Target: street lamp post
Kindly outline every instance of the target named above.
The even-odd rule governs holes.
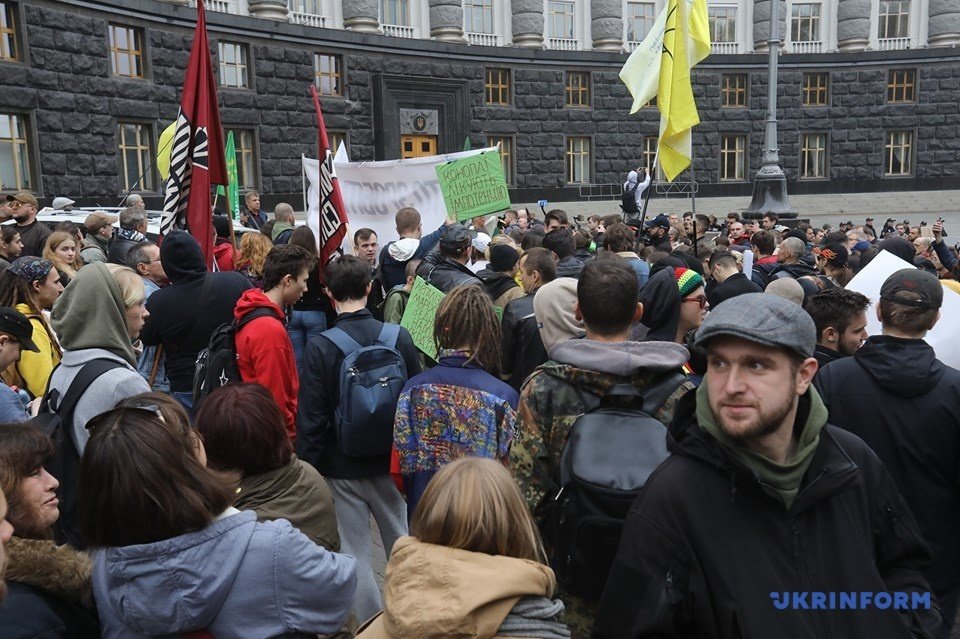
[[[781,218],[794,218],[798,215],[789,202],[785,174],[780,166],[779,159],[777,121],[777,88],[778,58],[781,41],[779,31],[779,18],[780,0],[770,0],[771,4],[768,46],[768,111],[765,127],[765,146],[762,157],[762,165],[755,176],[752,201],[744,213],[746,219],[759,219],[767,212],[775,213]]]

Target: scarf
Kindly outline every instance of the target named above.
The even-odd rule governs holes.
[[[147,238],[144,234],[134,229],[126,229],[120,228],[117,232],[117,237],[126,240],[138,243],[144,242]]]
[[[532,639],[569,639],[571,635],[570,630],[560,620],[564,611],[564,605],[561,601],[537,596],[526,596],[521,598],[504,620],[498,630],[497,635],[508,637],[522,637]]]

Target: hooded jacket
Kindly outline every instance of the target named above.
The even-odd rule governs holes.
[[[830,410],[831,421],[861,437],[884,463],[910,507],[931,549],[933,563],[926,575],[937,593],[960,585],[960,484],[960,416],[957,411],[960,401],[960,372],[943,364],[925,341],[872,335],[853,356],[833,362],[818,373],[815,382]]]
[[[557,277],[570,277],[575,279],[579,279],[585,263],[573,255],[570,255],[558,261],[556,267]]]
[[[230,510],[204,529],[154,543],[103,549],[94,554],[93,587],[105,639],[131,639],[182,634],[205,629],[217,639],[278,636],[287,633],[324,634],[338,630],[347,616],[356,588],[355,560],[349,556],[332,553],[315,544],[284,520],[258,523],[254,512]]]
[[[473,552],[420,542],[414,537],[402,537],[395,544],[386,569],[384,584],[384,612],[359,631],[358,639],[446,639],[454,637],[469,637],[477,639],[507,639],[499,631],[519,603],[533,599],[538,603],[548,603],[555,589],[555,575],[549,567],[532,561]],[[526,633],[512,628],[509,637],[561,639],[570,635],[556,617],[545,616],[525,625]],[[562,606],[554,605],[553,610],[562,610]]]
[[[639,300],[643,307],[643,312],[640,323],[646,332],[641,329],[642,339],[648,341],[673,342],[676,337],[679,323],[681,299],[677,282],[672,268],[664,268],[652,275],[640,293]]]
[[[50,390],[57,390],[62,398],[84,364],[95,359],[109,359],[121,365],[102,374],[85,391],[76,405],[72,427],[73,438],[81,455],[90,435],[84,426],[91,418],[114,407],[119,401],[151,390],[137,369],[137,361],[127,329],[124,302],[118,286],[104,263],[95,263],[82,268],[69,286],[55,302],[52,313],[52,327],[59,336],[64,352],[60,366],[54,370],[50,380]]]
[[[147,346],[163,344],[166,372],[169,379],[171,392],[191,392],[197,354],[207,346],[211,335],[218,326],[232,321],[234,309],[242,293],[254,285],[240,272],[207,273],[204,259],[199,245],[193,237],[183,231],[173,231],[165,237],[160,250],[161,263],[172,284],[150,295],[147,306],[150,313],[140,337]]]
[[[220,271],[231,271],[235,270],[235,251],[233,245],[227,240],[217,240],[213,250],[215,259],[217,266]]]
[[[107,253],[109,249],[109,242],[94,233],[88,233],[81,244],[80,257],[85,264],[89,264],[95,262],[107,262]]]
[[[934,600],[928,609],[899,610],[870,605],[858,610],[830,609],[830,598],[818,609],[810,593],[835,593],[834,608],[840,608],[840,593],[896,592],[929,596],[929,587],[920,572],[928,558],[921,535],[904,501],[881,462],[859,438],[824,423],[823,410],[813,411],[817,393],[812,388],[800,401],[793,433],[803,448],[805,429],[821,426],[797,493],[789,504],[766,483],[765,473],[743,463],[743,454],[722,443],[698,421],[697,394],[691,393],[682,398],[668,438],[669,458],[652,474],[628,515],[619,551],[602,599],[593,637],[623,639],[646,637],[694,637],[739,639],[745,637],[872,639],[879,637],[934,637],[942,621]],[[794,594],[804,594],[795,606]]]
[[[260,383],[270,392],[284,416],[288,434],[293,441],[296,437],[296,417],[299,382],[292,344],[285,327],[286,318],[284,312],[259,289],[249,289],[242,294],[234,310],[234,319],[238,322],[256,309],[268,309],[273,316],[257,317],[239,329],[235,334],[238,370],[244,382]]]
[[[276,222],[271,231],[271,239],[275,246],[288,243],[294,229],[294,226],[287,222]]]
[[[412,259],[423,259],[436,245],[442,233],[444,226],[442,226],[435,231],[426,236],[419,238],[403,238],[387,243],[380,252],[378,262],[381,271],[383,288],[389,290],[406,282],[405,270],[407,262]]]
[[[42,313],[38,313],[29,304],[21,303],[14,308],[28,318],[32,327],[32,341],[40,348],[39,353],[22,349],[20,360],[11,364],[3,373],[3,379],[9,385],[16,385],[26,390],[34,397],[42,397],[46,389],[51,374],[62,358],[62,349]]]
[[[522,288],[519,287],[514,279],[505,273],[494,271],[489,268],[486,268],[479,271],[477,275],[482,281],[486,290],[494,305],[503,308],[511,301],[524,295]]]
[[[770,281],[786,277],[800,280],[801,277],[808,276],[816,277],[820,274],[811,266],[802,261],[792,264],[780,263],[778,267],[771,272],[770,277]]]

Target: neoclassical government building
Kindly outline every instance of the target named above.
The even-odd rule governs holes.
[[[631,98],[617,75],[630,52],[644,37],[667,0],[207,0],[207,22],[224,128],[235,132],[242,187],[260,190],[268,204],[281,198],[301,202],[301,155],[314,156],[316,128],[308,86],[316,83],[334,144],[345,144],[352,160],[378,160],[420,156],[500,143],[505,170],[516,201],[566,201],[612,193],[630,168],[653,162],[659,118],[655,103],[630,116]],[[160,132],[175,118],[197,12],[192,4],[160,0],[0,0],[0,177],[5,191],[30,188],[45,201],[64,194],[83,204],[113,205],[130,188],[159,204],[161,181],[153,164]],[[960,188],[960,0],[779,0],[781,47],[778,96],[779,148],[791,194]],[[766,50],[772,0],[708,0],[713,53],[693,71],[693,81],[702,123],[694,132],[694,163],[679,182],[696,184],[700,195],[747,195],[760,162],[768,79]]]

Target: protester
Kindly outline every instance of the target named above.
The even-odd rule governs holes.
[[[353,248],[354,254],[364,260],[369,266],[371,270],[371,290],[368,296],[368,308],[375,318],[382,321],[383,317],[383,305],[386,294],[382,281],[382,277],[377,268],[378,236],[371,228],[362,228],[354,233],[354,243]]]
[[[486,291],[495,306],[503,308],[511,301],[523,296],[523,290],[517,284],[515,280],[518,270],[519,253],[514,247],[507,243],[499,243],[489,247],[490,260],[487,267],[481,270],[477,274],[482,281]]]
[[[0,273],[7,269],[12,262],[20,256],[23,246],[16,225],[5,224],[0,227]]]
[[[287,244],[294,230],[296,221],[293,207],[289,204],[282,202],[276,205],[274,211],[274,225],[271,231],[271,239],[275,245]]]
[[[853,356],[868,337],[866,312],[870,304],[870,300],[860,293],[840,288],[831,288],[812,296],[806,300],[804,307],[813,320],[816,328],[817,342],[814,354],[819,366],[819,376],[827,364],[845,357]]]
[[[309,340],[322,333],[327,328],[327,313],[332,310],[321,276],[322,267],[320,260],[316,259],[307,279],[307,289],[301,298],[294,303],[292,315],[289,319],[286,329],[292,343],[298,374],[302,369],[303,354]],[[311,255],[318,258],[319,254],[315,235],[309,226],[303,225],[295,229],[290,237],[289,244],[303,248]]]
[[[939,321],[944,292],[936,277],[915,268],[899,270],[883,282],[876,312],[882,326],[882,335],[870,336],[850,358],[834,362],[819,373],[815,383],[830,411],[831,421],[865,440],[885,465],[916,518],[933,555],[933,562],[925,574],[942,608],[947,625],[952,627],[960,602],[960,490],[957,479],[960,468],[960,419],[957,414],[957,402],[960,397],[960,372],[942,363],[924,337]],[[947,638],[950,627],[940,636]]]
[[[489,264],[487,255],[487,251],[492,239],[489,235],[481,230],[474,235],[471,240],[472,251],[470,260],[467,264],[468,268],[474,273],[476,273],[487,268]]]
[[[46,390],[51,373],[60,361],[62,353],[61,347],[43,312],[51,308],[63,290],[57,273],[50,261],[37,257],[27,256],[16,259],[0,276],[0,307],[13,308],[28,318],[33,328],[31,340],[40,350],[23,353],[20,361],[8,366],[3,372],[3,381],[8,385],[27,391],[32,398],[41,397]]]
[[[661,214],[652,219],[645,222],[644,229],[643,241],[645,245],[666,253],[672,252],[672,247],[668,235],[669,230],[671,227],[668,216]]]
[[[449,292],[458,286],[466,284],[482,284],[481,280],[466,266],[469,262],[472,255],[471,237],[468,231],[458,224],[443,227],[438,245],[439,251],[429,253],[417,269],[417,274],[428,283],[445,293]]]
[[[110,244],[114,230],[112,224],[118,221],[118,217],[109,215],[103,211],[95,211],[87,216],[83,223],[87,233],[81,243],[81,247],[79,252],[81,260],[86,264],[94,262],[106,262]]]
[[[48,238],[43,250],[42,257],[53,264],[59,275],[61,285],[65,288],[76,275],[78,270],[84,265],[77,251],[77,243],[75,237],[69,233],[57,231],[52,233]]]
[[[148,346],[162,345],[166,373],[170,382],[170,393],[190,411],[193,406],[193,385],[196,359],[200,350],[207,347],[213,331],[219,326],[232,321],[234,308],[243,292],[252,287],[248,279],[240,273],[232,272],[207,273],[205,261],[198,242],[186,232],[174,231],[165,236],[160,251],[161,266],[172,284],[150,295],[148,306],[150,316],[142,332],[143,343]]]
[[[394,442],[407,497],[407,514],[412,515],[425,488],[440,467],[462,456],[480,456],[506,462],[516,423],[517,392],[496,377],[500,367],[500,328],[489,297],[477,287],[459,287],[444,297],[435,317],[434,334],[439,353],[437,366],[408,380],[401,393],[397,407],[394,428]]]
[[[737,259],[731,252],[715,251],[709,260],[709,269],[711,278],[717,284],[707,291],[707,298],[711,309],[727,299],[748,293],[761,292],[761,287],[754,283],[743,274],[738,265]]]
[[[548,355],[557,344],[582,335],[584,331],[583,321],[575,314],[574,305],[577,299],[578,284],[576,279],[558,277],[553,281],[542,285],[535,294],[533,303],[535,318],[537,322],[541,339]]]
[[[649,265],[635,253],[636,239],[634,231],[628,225],[618,222],[606,228],[604,239],[604,249],[616,254],[626,260],[636,273],[640,289],[644,287],[649,279],[650,273]]]
[[[752,271],[751,280],[764,290],[771,280],[771,274],[779,265],[775,254],[776,246],[773,231],[761,230],[751,236],[751,246],[755,257]]]
[[[150,296],[165,285],[167,281],[160,259],[160,250],[155,242],[143,242],[133,247],[127,255],[127,265],[138,273],[144,283],[146,299],[149,300]],[[166,376],[159,346],[150,346],[144,348],[138,359],[138,369],[143,377],[147,380],[153,390],[169,392],[169,381]]]
[[[621,208],[626,219],[631,220],[639,217],[643,207],[643,202],[644,194],[651,182],[651,175],[650,170],[646,167],[639,167],[635,170],[631,170],[628,174],[622,190],[621,204]]]
[[[600,639],[675,635],[680,627],[687,636],[735,637],[814,636],[817,626],[837,637],[930,636],[941,626],[937,608],[905,610],[862,604],[856,611],[791,604],[791,594],[824,593],[929,593],[929,587],[919,571],[928,554],[914,520],[883,465],[861,440],[827,424],[827,409],[810,383],[818,367],[813,356],[816,339],[813,321],[793,304],[771,295],[750,293],[718,305],[697,333],[697,344],[707,348],[708,368],[703,385],[680,400],[667,443],[671,455],[650,478],[629,513],[618,556],[605,590],[593,636]]]
[[[828,243],[821,247],[815,247],[813,251],[817,259],[817,269],[822,275],[820,279],[829,287],[845,287],[853,277],[853,272],[849,264],[849,253],[843,245],[835,243]]]
[[[572,231],[565,227],[560,227],[555,230],[549,232],[544,236],[542,246],[553,253],[557,260],[557,277],[569,277],[578,279],[585,263],[573,256],[576,248]]]
[[[544,248],[535,248],[524,252],[520,259],[520,278],[525,295],[507,304],[504,310],[501,327],[501,339],[502,349],[501,368],[502,378],[506,379],[511,387],[519,391],[525,379],[540,365],[547,361],[548,356],[542,340],[534,308],[534,299],[540,288],[556,278],[556,265],[551,253]]]
[[[283,520],[258,523],[254,511],[241,512],[232,506],[235,490],[231,477],[207,469],[197,457],[184,452],[195,443],[188,440],[189,424],[179,423],[175,429],[157,414],[156,406],[127,403],[90,421],[91,437],[80,466],[81,531],[94,553],[93,586],[105,637],[163,636],[205,631],[216,637],[246,636],[273,637],[291,633],[331,633],[341,628],[357,583],[353,558],[328,552]]]
[[[803,306],[805,301],[805,290],[797,280],[790,278],[782,278],[780,279],[771,281],[764,290],[764,293],[778,296],[788,300],[799,306]]]
[[[680,295],[680,310],[676,334],[674,341],[679,344],[686,344],[694,331],[700,327],[710,307],[704,289],[705,284],[703,278],[697,273],[691,269],[676,267],[674,273]]]
[[[270,392],[284,416],[288,435],[293,441],[296,436],[297,395],[300,387],[292,342],[286,331],[286,309],[299,300],[307,288],[307,279],[317,259],[301,246],[279,245],[270,250],[264,266],[263,289],[247,289],[238,301],[234,311],[234,318],[238,327],[234,335],[238,370],[243,381],[260,384]]]
[[[549,350],[551,359],[536,370],[523,385],[520,400],[520,424],[510,451],[510,464],[525,499],[539,525],[545,526],[556,487],[560,485],[560,457],[570,429],[578,417],[598,404],[600,399],[616,384],[628,384],[640,390],[678,372],[688,359],[688,351],[677,343],[629,341],[631,326],[643,313],[638,301],[638,284],[635,271],[620,257],[608,256],[596,259],[585,265],[577,287],[576,314],[582,318],[586,331],[586,338],[565,341]],[[569,596],[562,597],[569,608],[567,621],[576,636],[588,637],[595,612],[594,604]],[[666,424],[670,423],[677,400],[693,386],[681,376],[682,381],[653,416]]]
[[[140,207],[129,207],[120,212],[119,218],[120,227],[110,245],[108,253],[108,262],[116,264],[125,265],[127,255],[132,247],[146,240],[147,222],[146,211]]]
[[[632,337],[638,341],[664,341],[673,342],[677,337],[681,307],[680,291],[672,267],[658,269],[650,278],[644,288],[640,291],[639,300],[643,307],[643,311],[638,323],[632,332]]]
[[[0,607],[0,635],[7,639],[25,639],[35,637],[68,637],[80,639],[98,639],[100,635],[91,588],[91,561],[86,555],[65,545],[58,547],[52,538],[52,528],[59,516],[57,495],[58,481],[46,469],[54,455],[55,448],[49,437],[31,424],[6,424],[0,430],[0,487],[9,500],[7,520],[14,528],[14,536],[4,542],[7,555],[7,564],[3,576],[8,594]]]
[[[398,240],[387,243],[380,252],[379,261],[383,287],[389,291],[405,283],[405,269],[408,262],[413,259],[422,260],[430,250],[434,248],[439,240],[444,228],[442,226],[425,237],[421,236],[423,232],[420,212],[412,207],[405,207],[397,211],[395,218],[396,229],[399,236]]]
[[[16,228],[19,233],[22,244],[21,256],[29,256],[40,257],[44,246],[48,237],[52,232],[47,226],[36,219],[39,207],[36,197],[27,191],[22,191],[12,195],[7,195],[6,200],[13,211],[13,217],[16,222]]]
[[[346,380],[341,378],[341,368],[346,355],[335,343],[329,333],[335,329],[345,334],[361,348],[374,344],[382,334],[385,325],[373,317],[367,307],[367,299],[371,286],[371,270],[368,262],[356,256],[346,255],[330,263],[325,269],[325,278],[338,314],[335,327],[307,343],[303,366],[303,383],[300,390],[296,448],[300,458],[314,466],[326,479],[334,498],[343,552],[356,558],[359,584],[353,608],[358,619],[365,620],[381,610],[381,597],[371,565],[371,544],[370,519],[372,515],[379,530],[384,550],[389,555],[395,540],[406,533],[406,506],[390,475],[390,456],[389,447],[382,453],[348,456],[344,449],[339,427],[342,418],[337,409],[348,409],[340,403],[341,389]],[[417,352],[407,330],[397,326],[399,334],[394,348],[400,355],[409,378],[420,372]],[[391,414],[396,411],[395,402]]]
[[[32,342],[33,328],[30,322],[22,313],[11,308],[0,307],[0,370],[5,370],[10,366],[14,365],[20,360],[22,351],[39,352],[39,347]],[[27,419],[26,407],[19,393],[4,383],[0,383],[0,424],[8,424],[22,422]]]
[[[563,603],[552,599],[556,585],[554,574],[547,564],[540,536],[508,471],[495,461],[467,456],[440,469],[426,490],[410,524],[411,537],[403,537],[395,545],[387,566],[384,587],[385,612],[358,633],[358,639],[399,639],[403,637],[435,638],[459,636],[489,639],[512,637],[563,639],[571,635],[562,621]]]
[[[240,478],[235,508],[256,511],[258,521],[286,520],[315,543],[331,551],[339,551],[340,543],[332,495],[323,477],[309,464],[297,458],[286,429],[284,416],[269,392],[259,384],[227,384],[211,392],[205,399],[197,415],[196,426],[205,448],[207,466],[218,471],[236,474]]]
[[[235,261],[236,270],[246,276],[253,286],[262,289],[263,268],[266,257],[273,245],[268,237],[260,233],[246,232],[241,238],[239,251]]]
[[[257,192],[251,190],[246,193],[244,197],[244,209],[241,210],[240,215],[241,224],[249,228],[260,230],[268,221],[266,213],[261,210],[260,196]]]
[[[392,288],[388,293],[384,303],[384,322],[400,324],[416,279],[416,271],[420,264],[421,260],[413,258],[406,262],[405,272],[406,282]]]
[[[235,270],[235,260],[236,250],[231,239],[231,221],[229,217],[222,215],[213,215],[213,224],[215,232],[214,249],[214,259],[217,265],[217,269],[221,271],[231,271]]]

